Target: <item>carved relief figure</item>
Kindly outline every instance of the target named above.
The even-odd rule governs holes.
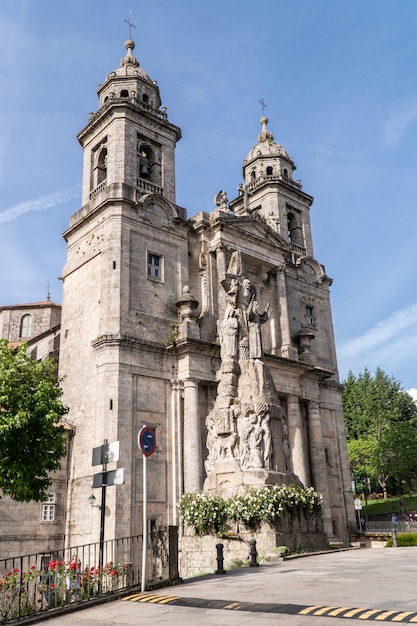
[[[265,412],[262,417],[262,421],[261,422],[264,433],[264,448],[263,455],[264,465],[265,469],[272,469],[272,455],[273,451],[272,442],[272,438],[270,425],[271,417],[269,412]]]
[[[259,313],[259,306],[256,300],[252,298],[247,310],[248,325],[249,345],[249,359],[262,359],[263,353],[262,340],[261,325],[269,319],[269,314],[270,304],[269,302],[263,314]]]
[[[226,312],[227,316],[223,324],[223,345],[225,357],[227,359],[236,359],[238,352],[238,337],[239,325],[236,310],[232,308],[228,308]]]

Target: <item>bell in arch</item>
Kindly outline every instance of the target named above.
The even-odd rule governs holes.
[[[149,159],[145,156],[141,156],[140,161],[140,171],[139,173],[141,178],[149,178],[150,176],[150,163]]]

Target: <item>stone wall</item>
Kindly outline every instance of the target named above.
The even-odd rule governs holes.
[[[263,523],[258,529],[253,531],[237,525],[222,537],[214,535],[197,536],[190,528],[186,529],[187,533],[179,541],[179,572],[182,579],[186,579],[204,573],[213,573],[217,568],[217,555],[216,544],[222,543],[224,547],[224,568],[230,568],[236,560],[243,561],[249,560],[250,548],[249,541],[255,538],[258,557],[263,558],[277,554],[276,547],[285,546],[290,550],[301,549],[308,551],[321,550],[327,547],[327,539],[323,529],[321,513],[306,514],[294,512],[290,513],[283,510],[275,528]]]

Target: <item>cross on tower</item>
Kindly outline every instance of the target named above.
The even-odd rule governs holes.
[[[136,28],[132,21],[132,12],[130,9],[130,12],[129,19],[125,19],[124,21],[128,24],[129,28],[129,39],[131,39],[132,29],[133,28],[131,27]]]
[[[265,103],[263,98],[258,102],[261,104],[262,108],[262,113],[263,117],[265,113],[265,108],[267,108],[267,105]]]

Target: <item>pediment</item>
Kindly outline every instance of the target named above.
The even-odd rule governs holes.
[[[289,242],[273,229],[268,224],[264,218],[258,214],[246,216],[226,216],[220,220],[225,227],[232,232],[234,231],[240,237],[250,237],[267,242],[275,246],[278,246],[285,250],[290,250]]]

